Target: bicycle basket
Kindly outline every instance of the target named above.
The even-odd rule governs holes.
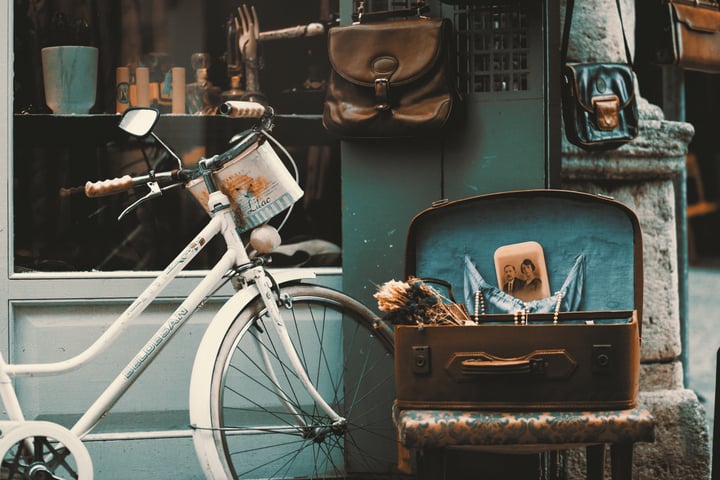
[[[238,228],[243,232],[266,222],[292,205],[303,196],[303,192],[268,141],[258,140],[255,144],[249,147],[213,174],[216,186],[229,197]],[[188,182],[186,187],[208,212],[209,193],[201,176]]]

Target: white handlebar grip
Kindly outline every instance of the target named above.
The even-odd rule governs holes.
[[[130,189],[133,185],[133,180],[131,176],[127,175],[119,178],[102,180],[103,181],[91,182],[86,182],[85,187],[85,195],[90,198],[106,196],[122,192]]]
[[[246,101],[227,101],[222,104],[219,109],[220,113],[231,117],[254,118],[260,118],[264,115],[266,110],[264,106],[256,102]]]

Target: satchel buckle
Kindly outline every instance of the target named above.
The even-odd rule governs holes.
[[[390,107],[388,100],[389,84],[389,80],[386,78],[376,78],[375,83],[376,109],[381,111],[388,110]]]
[[[607,95],[603,96],[597,96],[592,98],[592,102],[596,117],[597,124],[599,130],[608,131],[614,130],[619,125],[619,107],[620,103],[619,98],[615,95]]]

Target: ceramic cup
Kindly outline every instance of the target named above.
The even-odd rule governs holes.
[[[43,48],[41,52],[42,60],[44,88],[46,103],[55,114],[87,114],[96,101],[96,90],[98,55],[98,51],[96,47],[76,46],[58,46]]]

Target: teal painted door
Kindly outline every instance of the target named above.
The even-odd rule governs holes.
[[[414,215],[437,199],[442,198],[442,165],[441,161],[442,151],[441,141],[420,141],[416,142],[343,142],[341,154],[342,162],[342,193],[343,289],[373,309],[376,305],[372,297],[378,285],[390,279],[402,279],[404,249],[408,223]]]

